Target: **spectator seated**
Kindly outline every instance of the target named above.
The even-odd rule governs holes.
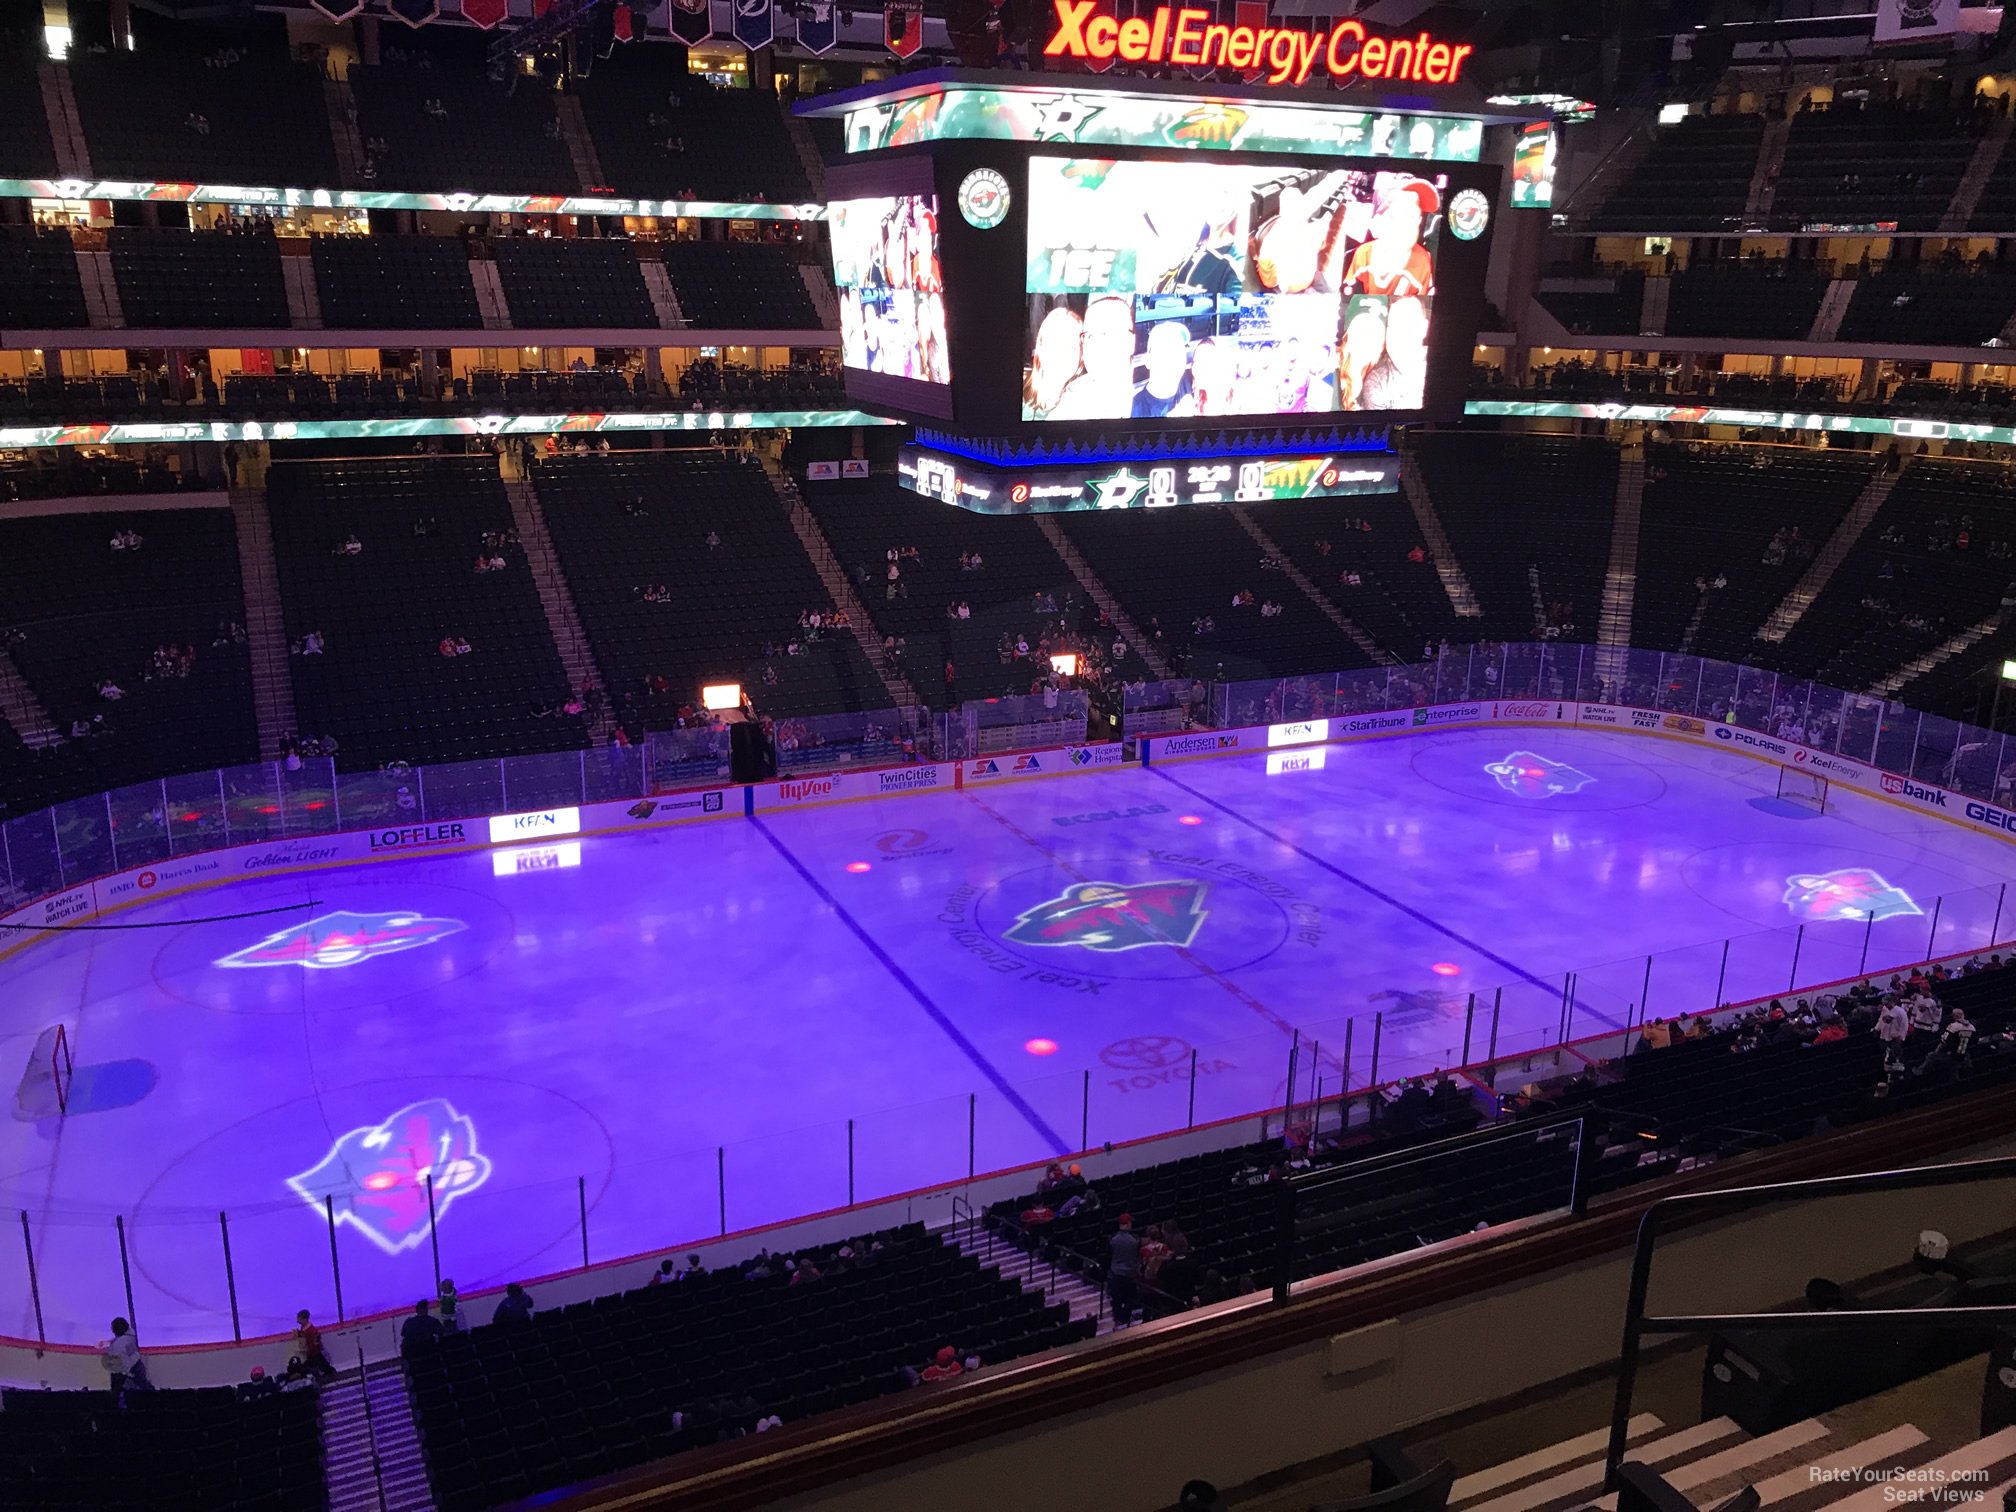
[[[1634,611],[1634,645],[1683,648],[1738,662],[1763,658],[1754,634],[1830,536],[1875,469],[1875,455],[1785,446],[1689,445],[1648,445]]]
[[[281,25],[276,19],[263,39],[249,42],[243,27],[214,33],[142,13],[135,15],[136,48],[73,52],[67,67],[95,173],[99,178],[298,187],[333,186],[339,181],[320,69],[287,57]]]
[[[580,83],[579,99],[609,190],[622,196],[803,203],[815,198],[776,98],[769,90],[717,88],[693,74],[669,75],[655,59],[617,56]]]
[[[558,123],[551,90],[537,87],[509,90],[491,82],[475,59],[451,65],[446,51],[440,67],[427,55],[351,67],[347,78],[358,109],[356,128],[365,153],[365,186],[371,189],[426,192],[463,187],[504,194],[567,195],[584,191]]]
[[[1127,646],[1115,667],[1111,652],[1119,633],[1100,625],[1076,581],[1031,517],[984,517],[925,499],[886,477],[805,484],[804,496],[857,589],[879,636],[902,638],[895,657],[931,708],[946,708],[957,700],[1028,694],[1049,675],[1048,652],[1074,649],[1085,659],[1077,685],[1094,689],[1098,703],[1118,709],[1116,682],[1150,676],[1136,649]],[[956,686],[945,683],[945,662],[954,664]],[[891,550],[899,552],[896,579],[889,578]],[[947,612],[956,605],[971,611],[963,618]]]
[[[1279,568],[1263,564],[1263,552],[1229,511],[1215,508],[1176,508],[1137,513],[1067,514],[1059,517],[1063,529],[1128,612],[1143,635],[1152,635],[1159,621],[1168,660],[1192,676],[1251,677],[1353,669],[1370,665],[1364,652],[1296,588]]]
[[[850,631],[824,625],[834,607],[761,468],[711,449],[562,455],[539,462],[534,479],[590,644],[619,704],[634,698],[634,714],[646,728],[670,729],[706,683],[739,680],[758,706],[808,715],[890,707],[892,701]],[[821,615],[822,628],[813,632],[799,617]]]
[[[1615,511],[1617,451],[1610,440],[1499,433],[1436,432],[1420,438],[1418,460],[1448,536],[1485,613],[1478,630],[1496,639],[1527,640],[1535,638],[1591,639],[1601,604],[1611,525]]]
[[[1408,555],[1422,544],[1419,525],[1403,493],[1334,499],[1278,501],[1249,507],[1264,532],[1335,606],[1382,648],[1404,663],[1417,658],[1424,643],[1460,634],[1459,622],[1436,567],[1424,552],[1418,561]]]
[[[1913,658],[2001,610],[2016,572],[2016,496],[2005,465],[1920,457],[1908,462],[1874,519],[1778,649],[1777,660],[1782,668],[1840,687],[1860,690]]]
[[[289,657],[300,728],[338,737],[342,770],[367,769],[390,761],[441,762],[576,747],[584,735],[577,718],[539,716],[565,703],[571,693],[522,549],[510,541],[494,549],[485,542],[514,534],[513,517],[492,457],[420,456],[379,461],[275,463],[267,476],[272,528],[290,644],[303,650],[310,631],[323,636],[323,652]],[[480,547],[506,558],[505,570],[477,574],[471,566]],[[442,655],[443,641],[465,641],[469,654]],[[354,556],[341,549],[352,536],[361,548]]]
[[[529,1322],[494,1324],[412,1345],[405,1363],[434,1494],[441,1512],[469,1512],[912,1388],[915,1377],[943,1347],[990,1367],[1090,1336],[1091,1322],[1073,1323],[1066,1304],[1051,1306],[913,1224],[769,1260],[761,1275],[726,1269],[536,1314]],[[810,1259],[817,1279],[793,1281],[793,1260]]]
[[[228,509],[44,515],[0,521],[0,592],[10,653],[60,731],[72,735],[61,752],[66,796],[140,783],[170,775],[257,760],[248,649],[235,627],[244,615],[234,523]],[[112,550],[109,540],[131,534],[143,543],[137,548]],[[158,812],[162,803],[156,787],[146,809]],[[101,692],[108,683],[120,691],[116,698]]]
[[[2016,312],[2016,271],[1995,263],[1966,264],[1956,260],[1937,264],[1893,264],[1859,279],[1839,332],[1841,342],[1875,342],[1922,346],[1980,346],[1997,337]]]
[[[1810,101],[1792,119],[1769,217],[1773,228],[1794,231],[1813,223],[1857,224],[1887,221],[1908,232],[1936,229],[1970,161],[1978,126],[1945,110],[1921,110],[1900,105],[1840,103],[1814,110]]]

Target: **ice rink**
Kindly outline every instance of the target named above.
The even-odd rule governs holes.
[[[335,1316],[327,1218],[334,1211],[346,1313],[403,1307],[433,1290],[433,1252],[465,1291],[579,1265],[609,1259],[962,1177],[1260,1108],[1283,1098],[1294,1044],[1298,1093],[1396,1076],[1604,1031],[1649,1007],[1666,1015],[1804,985],[1990,942],[2016,854],[2006,843],[1836,787],[1825,814],[1776,798],[1777,768],[1707,748],[1590,730],[1497,728],[1013,783],[581,840],[535,853],[480,851],[233,882],[119,912],[108,927],[43,938],[0,963],[0,1031],[12,1076],[29,1068],[44,1029],[64,1022],[77,1055],[69,1117],[19,1104],[5,1131],[0,1332],[35,1335],[19,1213],[26,1213],[50,1340],[90,1344],[126,1306],[115,1217],[123,1218],[140,1336],[152,1345],[230,1337],[223,1212],[245,1335],[286,1330],[298,1305]]]

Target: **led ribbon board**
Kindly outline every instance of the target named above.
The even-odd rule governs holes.
[[[1955,439],[2016,445],[2016,427],[1905,417],[1887,417],[1799,411],[1746,410],[1705,405],[1604,402],[1471,400],[1464,404],[1464,414],[1472,416],[1581,419],[1722,425],[1752,428],[1893,436],[1911,439]]]
[[[433,193],[86,179],[36,180],[0,178],[0,197],[70,201],[144,201],[255,207],[275,210],[332,211],[384,209],[452,211],[456,213],[545,214],[809,221],[825,219],[824,205],[608,197],[480,194],[458,191]]]
[[[812,411],[701,411],[658,413],[575,413],[314,421],[221,421],[0,427],[0,448],[9,449],[212,441],[221,442],[303,439],[373,439],[446,435],[571,436],[661,431],[698,432],[739,429],[780,429],[889,425],[899,423],[855,409]]]
[[[1355,19],[1345,19],[1326,32],[1216,22],[1214,10],[1161,6],[1149,16],[1122,20],[1101,10],[1100,0],[1054,0],[1056,26],[1043,51],[1048,58],[1066,57],[1090,63],[1117,62],[1202,69],[1225,68],[1263,72],[1269,84],[1304,85],[1319,68],[1340,85],[1359,81],[1435,85],[1455,84],[1474,50],[1470,45],[1445,43],[1424,31],[1413,37],[1377,38]]]
[[[1087,146],[1163,146],[1191,150],[1472,162],[1480,160],[1484,123],[1452,116],[1329,105],[1173,96],[1024,86],[987,87],[952,84],[915,94],[864,104],[844,111],[845,146],[850,155],[946,140],[987,140]]]
[[[1397,459],[1389,455],[1338,453],[1298,456],[1116,461],[1033,468],[997,468],[917,447],[904,447],[898,461],[901,485],[930,498],[983,514],[1018,514],[1174,507],[1336,497],[1398,490]]]

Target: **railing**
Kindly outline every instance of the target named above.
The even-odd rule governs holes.
[[[1479,972],[1462,987],[1396,994],[1387,981],[1331,982],[1337,1001],[1383,988],[1363,1010],[1195,1044],[1172,1036],[1107,1045],[1095,1063],[998,1081],[924,1100],[675,1150],[625,1150],[621,1184],[652,1196],[600,1203],[615,1170],[582,1167],[552,1179],[494,1180],[465,1201],[510,1217],[509,1254],[486,1222],[426,1220],[394,1253],[338,1242],[340,1205],[286,1194],[220,1209],[199,1190],[156,1187],[137,1211],[39,1206],[19,1221],[23,1247],[0,1244],[0,1295],[33,1298],[0,1331],[86,1345],[102,1331],[103,1300],[136,1285],[151,1344],[286,1331],[299,1305],[336,1318],[372,1315],[432,1294],[443,1269],[475,1290],[486,1278],[548,1274],[821,1213],[929,1192],[1086,1150],[1338,1100],[1440,1068],[1466,1067],[1483,1084],[1576,1041],[1605,1056],[1628,1046],[1638,1024],[2001,947],[2015,928],[2001,884],[1916,900],[1917,914],[1750,931],[1544,976]],[[650,794],[661,777],[720,779],[710,732],[667,732],[641,750],[561,753],[402,771],[335,775],[328,760],[173,777],[65,805],[0,826],[11,898],[41,897],[77,880],[229,844]],[[1553,644],[1457,647],[1425,665],[1218,686],[1182,703],[1193,719],[1249,723],[1494,698],[1630,702],[1763,732],[1798,723],[1808,745],[1986,798],[2002,796],[1998,774],[2016,758],[2001,736],[1803,680],[1691,657]],[[161,1252],[178,1256],[172,1285],[156,1279]],[[148,1264],[131,1263],[124,1242],[136,1234]]]
[[[1605,1486],[1614,1491],[1627,1448],[1628,1422],[1642,1340],[1647,1335],[1703,1334],[1725,1329],[1785,1331],[1887,1332],[1961,1328],[1982,1330],[2016,1320],[2016,1305],[1718,1314],[1648,1315],[1645,1310],[1654,1252],[1661,1231],[1676,1219],[1697,1219],[1769,1205],[1835,1196],[1918,1190],[2016,1178],[2016,1157],[1999,1158],[1678,1195],[1655,1201],[1641,1220],[1634,1253],[1605,1463]]]

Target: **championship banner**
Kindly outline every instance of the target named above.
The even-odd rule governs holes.
[[[418,28],[431,22],[438,17],[440,10],[439,0],[388,0],[388,8],[393,15],[410,27]]]
[[[771,44],[775,34],[775,15],[772,0],[734,0],[733,35],[747,50],[753,52]]]
[[[689,46],[697,45],[706,41],[713,34],[710,0],[671,0],[669,11],[670,32],[675,39]]]
[[[920,51],[922,40],[923,12],[922,0],[887,0],[884,10],[885,28],[885,44],[891,53],[900,58],[908,58]]]
[[[461,0],[460,11],[463,19],[479,29],[490,30],[504,21],[508,14],[508,0]]]
[[[832,0],[802,0],[797,12],[797,39],[800,46],[814,55],[822,55],[830,51],[837,43],[837,16]]]
[[[1875,44],[1898,43],[1907,44],[1955,34],[1960,30],[1960,0],[1879,0],[1873,36]]]
[[[336,21],[345,21],[356,15],[362,8],[363,0],[313,0],[316,9],[330,19]]]

